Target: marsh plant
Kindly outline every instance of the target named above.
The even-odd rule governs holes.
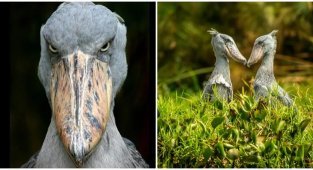
[[[158,167],[210,167],[214,168],[223,167],[229,168],[234,167],[277,168],[305,167],[309,168],[313,168],[313,127],[312,123],[313,111],[313,89],[308,85],[298,86],[294,85],[286,88],[293,93],[294,103],[294,107],[286,107],[274,97],[270,98],[262,99],[257,102],[253,99],[252,89],[244,90],[244,88],[234,96],[234,100],[229,103],[222,100],[218,100],[210,103],[201,99],[201,92],[184,91],[182,92],[167,92],[160,90],[158,96]]]

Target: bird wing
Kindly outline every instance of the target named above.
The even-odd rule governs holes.
[[[33,155],[29,160],[29,161],[22,165],[21,168],[34,168],[36,164],[37,159],[39,152],[39,151]]]
[[[208,100],[213,101],[215,100],[214,91],[214,85],[215,85],[217,89],[216,89],[218,94],[220,97],[229,101],[232,100],[233,93],[231,84],[226,81],[222,74],[216,74],[211,77],[207,83],[204,88],[203,94],[203,98],[206,99],[210,99]]]
[[[254,92],[255,90],[254,96],[255,100],[259,100],[261,97],[266,98],[269,94],[269,90],[266,86],[262,85],[256,83],[255,85],[254,83]]]
[[[278,85],[277,84],[278,88],[277,86],[278,90],[278,98],[283,104],[287,106],[291,106],[293,102],[293,101],[285,90]]]
[[[131,155],[136,162],[143,168],[149,168],[149,166],[144,160],[141,155],[137,150],[135,145],[129,140],[128,139],[123,137],[123,139],[127,147],[131,154]]]
[[[226,81],[222,74],[217,74],[213,76],[212,76],[209,81],[208,83],[211,84],[221,84],[226,87],[231,88],[231,84]]]
[[[276,96],[278,100],[280,100],[283,104],[287,106],[291,106],[293,102],[293,101],[285,90],[279,86],[275,81],[270,87],[268,87],[264,85],[256,84],[254,85],[255,95],[255,99],[257,100],[261,97],[266,97],[271,93],[272,96]]]

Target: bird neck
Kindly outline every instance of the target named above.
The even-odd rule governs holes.
[[[275,81],[274,72],[274,61],[275,49],[274,51],[265,53],[263,57],[263,59],[260,67],[257,72],[256,77],[256,79],[266,82],[271,81]],[[266,81],[264,80],[262,79],[266,79]]]
[[[111,111],[109,119],[104,133],[99,143],[93,151],[90,156],[84,164],[83,167],[89,168],[94,167],[111,167],[109,168],[118,167],[135,167],[136,164],[131,155],[125,143],[116,126],[113,111]],[[56,129],[54,118],[52,117],[50,125],[45,139],[37,159],[36,167],[51,167],[55,168],[59,167],[68,168],[74,168],[75,166],[65,149],[63,144],[60,139],[60,138]]]
[[[274,59],[275,51],[271,52],[269,52],[264,54],[264,57],[262,61],[262,66],[266,67],[269,71],[273,71]]]
[[[221,74],[225,77],[230,79],[230,75],[229,62],[227,58],[224,54],[221,54],[225,56],[222,56],[216,57],[215,68],[214,67],[214,72],[218,72],[216,73]]]

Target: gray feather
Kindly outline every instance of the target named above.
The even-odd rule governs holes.
[[[21,168],[34,168],[36,164],[37,159],[39,152],[35,153],[29,160],[29,161],[22,165]]]
[[[290,97],[286,91],[279,86],[278,87],[278,98],[283,104],[287,106],[291,106],[293,103],[293,101]]]
[[[139,164],[143,166],[140,166],[144,168],[149,168],[149,166],[144,160],[141,155],[137,150],[135,146],[131,141],[126,138],[123,138],[124,141],[131,154],[135,161],[139,163]]]

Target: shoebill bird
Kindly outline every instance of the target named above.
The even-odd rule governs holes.
[[[87,168],[94,167],[108,167],[112,168],[119,167],[148,167],[137,150],[132,142],[122,137],[119,132],[116,125],[113,112],[115,96],[121,87],[127,75],[127,66],[125,50],[126,42],[126,28],[122,18],[105,7],[91,3],[62,3],[42,27],[40,32],[41,42],[41,56],[38,69],[38,76],[44,88],[52,110],[52,116],[50,125],[41,149],[38,154],[34,155],[23,167],[49,167],[58,168],[83,167]]]
[[[276,39],[276,34],[279,30],[273,30],[272,32],[266,35],[261,36],[256,39],[249,59],[247,63],[247,67],[249,67],[257,62],[262,59],[262,63],[257,72],[254,83],[254,92],[255,90],[254,96],[255,100],[260,100],[258,99],[266,97],[270,96],[276,96],[283,104],[287,106],[292,106],[293,100],[289,97],[288,93],[283,90],[278,84],[275,79],[273,66],[274,64],[274,58],[276,51],[277,40]]]
[[[230,75],[229,62],[228,57],[229,57],[240,63],[245,64],[246,60],[244,56],[240,53],[233,39],[228,35],[220,33],[213,29],[208,31],[212,36],[211,42],[215,56],[216,60],[214,69],[209,79],[206,83],[203,92],[203,98],[210,101],[214,101],[218,99],[222,99],[227,101],[231,101],[233,97],[233,92],[231,80]]]

